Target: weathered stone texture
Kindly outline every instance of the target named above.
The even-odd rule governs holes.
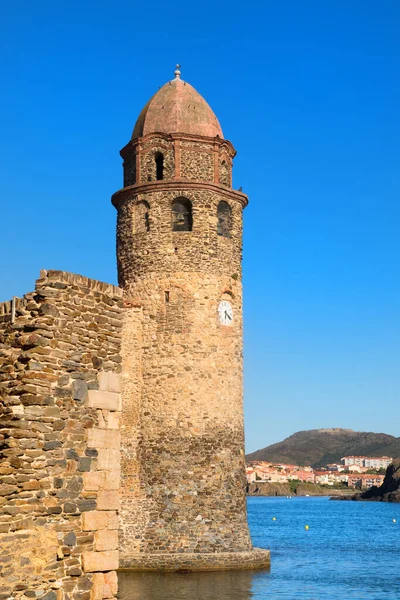
[[[141,155],[141,181],[156,181],[156,160],[155,160],[157,153],[161,153],[163,156],[163,179],[166,180],[173,179],[175,166],[174,161],[174,148],[172,142],[167,142],[162,139],[152,138],[150,143],[143,146],[143,151]]]
[[[268,551],[253,551],[246,520],[242,392],[242,296],[241,279],[242,211],[248,202],[245,194],[231,190],[231,170],[235,149],[223,138],[217,119],[203,99],[182,81],[163,87],[163,103],[156,95],[141,114],[133,138],[121,152],[124,162],[124,188],[112,196],[118,212],[117,249],[120,288],[60,271],[43,271],[34,292],[0,306],[0,599],[99,600],[116,598],[118,565],[137,569],[186,570],[253,568],[268,564]],[[228,326],[221,325],[216,314],[220,300],[228,300],[233,308],[233,322]],[[223,224],[217,210],[222,200],[226,209]],[[187,129],[168,130],[174,123]]]
[[[122,560],[131,566],[127,570],[138,571],[167,571],[171,572],[200,571],[213,571],[236,570],[258,569],[267,567],[270,559],[270,551],[257,548],[246,551],[199,553],[184,552],[174,553],[134,553],[125,556]],[[225,589],[222,594],[226,593]]]
[[[138,338],[139,321],[125,314],[123,344],[124,391],[122,452],[127,457],[122,460],[121,519],[120,549],[122,566],[131,566],[130,559],[133,553],[224,552],[248,551],[252,548],[247,526],[244,490],[243,420],[241,374],[242,365],[241,320],[241,283],[233,278],[183,272],[138,278],[131,290],[142,300],[140,332],[141,342]],[[216,319],[216,298],[229,299],[234,309],[235,326],[221,328]],[[132,347],[142,344],[142,361],[132,360]],[[136,418],[127,423],[124,412],[134,404]],[[140,394],[130,383],[139,375],[141,379]],[[169,290],[169,302],[165,303],[165,290]],[[125,469],[130,469],[126,479]]]
[[[136,150],[140,153],[141,181],[114,194],[113,202],[118,211],[117,248],[119,283],[124,288],[126,309],[123,319],[122,352],[122,409],[121,452],[120,567],[137,569],[188,570],[260,567],[269,563],[269,553],[264,551],[253,552],[246,516],[242,391],[242,291],[241,283],[242,211],[248,202],[245,195],[230,188],[231,161],[235,153],[230,143],[218,138],[197,137],[178,133],[164,136],[174,142],[175,175],[173,180],[146,181],[146,148],[157,136],[149,134],[130,143],[121,152],[124,157]],[[175,200],[183,198],[186,212],[191,210],[188,231],[173,231],[175,215],[172,210]],[[229,205],[231,211],[228,235],[220,235],[217,207],[222,200]],[[227,299],[233,307],[234,318],[230,326],[222,326],[217,317],[218,303]],[[138,226],[139,205],[146,205],[146,223]]]
[[[241,243],[243,199],[241,194],[232,194],[230,199],[215,189],[192,189],[188,184],[177,192],[169,189],[136,196],[133,190],[127,190],[118,214],[117,235],[118,269],[120,285],[125,287],[137,277],[152,272],[155,279],[159,273],[183,271],[188,272],[219,273],[234,279],[241,279]],[[173,232],[171,227],[172,219],[171,204],[178,197],[186,197],[192,202],[193,228],[191,232]],[[149,206],[150,230],[146,234],[137,235],[133,233],[133,213],[135,205],[145,198]],[[221,200],[227,201],[232,209],[231,237],[227,238],[217,235],[217,207]]]
[[[181,155],[181,175],[183,179],[202,181],[208,181],[210,182],[214,180],[214,159],[213,152],[201,152],[199,148],[194,149],[183,149]]]
[[[124,187],[136,184],[137,182],[137,161],[136,152],[133,151],[125,157],[123,165],[123,179]]]
[[[57,271],[43,271],[34,291],[16,303],[15,317],[8,302],[0,308],[1,483],[0,488],[0,588],[2,597],[26,598],[30,597],[87,599],[94,585],[93,571],[114,571],[118,562],[116,546],[119,473],[119,459],[114,457],[112,474],[99,463],[99,452],[118,452],[119,444],[121,314],[122,310],[121,292],[118,288],[71,274]],[[104,584],[96,598],[111,598],[117,590]]]
[[[132,140],[120,151],[124,161],[123,165],[124,173],[124,188],[158,181],[156,163],[156,155],[160,153],[163,155],[163,172],[162,181],[191,181],[220,183],[225,186],[231,187],[231,180],[232,160],[235,155],[235,150],[230,142],[221,138],[196,137],[192,135],[170,133],[172,134],[149,134],[141,138]]]
[[[231,159],[228,155],[224,154],[219,158],[219,181],[223,186],[231,187],[231,174],[232,170],[231,163]]]

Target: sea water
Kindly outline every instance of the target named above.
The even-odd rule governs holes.
[[[331,501],[327,498],[274,498],[254,497],[248,499],[248,518],[254,546],[271,549],[271,569],[260,571],[218,572],[181,574],[137,573],[119,573],[120,588],[119,599],[125,600],[400,600],[400,504],[376,502]]]

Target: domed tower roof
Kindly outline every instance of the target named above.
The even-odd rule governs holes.
[[[180,79],[180,71],[176,70],[174,79],[166,83],[148,102],[142,110],[133,130],[132,139],[151,133],[184,133],[199,136],[218,137],[223,138],[222,130],[217,118],[211,108],[200,94],[189,84]]]

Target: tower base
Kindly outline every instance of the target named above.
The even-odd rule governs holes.
[[[254,548],[253,550],[244,552],[189,553],[153,554],[139,554],[126,555],[120,558],[120,570],[141,571],[167,571],[171,572],[198,571],[212,571],[233,570],[256,569],[268,568],[270,565],[270,551],[258,548]]]

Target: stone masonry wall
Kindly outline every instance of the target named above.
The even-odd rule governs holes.
[[[156,181],[156,166],[155,157],[158,152],[162,153],[164,158],[163,163],[163,180],[173,179],[174,175],[175,164],[174,161],[174,151],[172,142],[166,142],[164,139],[152,138],[143,145],[140,158],[140,177],[142,182],[152,181]]]
[[[129,550],[132,544],[137,544],[137,540],[141,537],[144,525],[143,509],[146,499],[144,492],[144,483],[140,479],[139,454],[141,435],[140,426],[142,395],[142,347],[143,343],[142,332],[142,322],[143,314],[141,306],[132,303],[127,305],[124,311],[122,348],[123,362],[122,389],[123,399],[121,418],[123,425],[121,429],[121,468],[120,505],[120,533],[119,540],[120,556]]]
[[[123,165],[124,175],[124,187],[134,186],[157,180],[155,156],[160,152],[163,156],[163,181],[180,180],[210,182],[218,182],[227,187],[231,187],[232,158],[236,155],[233,146],[228,142],[219,138],[207,138],[201,137],[159,134],[154,133],[146,136],[130,143],[120,151],[124,161]]]
[[[242,288],[241,284],[242,210],[247,204],[247,196],[231,189],[230,173],[235,152],[230,142],[216,138],[197,137],[178,133],[165,137],[165,143],[174,142],[175,178],[155,181],[146,177],[146,149],[153,147],[156,133],[128,144],[120,153],[125,157],[140,148],[141,181],[114,194],[112,201],[118,210],[117,241],[118,278],[127,308],[124,314],[122,354],[123,398],[121,449],[120,569],[171,570],[199,570],[257,568],[269,564],[269,552],[252,548],[246,516],[242,378]],[[173,203],[182,196],[191,214],[187,221],[191,225],[184,231],[173,231]],[[219,235],[218,206],[221,201],[228,203],[231,210],[230,229],[226,236]],[[230,302],[234,318],[224,325],[217,316],[220,301]]]
[[[184,179],[203,181],[213,181],[214,177],[214,157],[213,153],[200,152],[197,150],[192,150],[182,149],[181,168],[181,174]]]
[[[42,272],[34,290],[16,303],[16,315],[12,320],[10,302],[0,306],[0,544],[0,598],[42,598],[46,600],[100,600],[114,597],[117,591],[118,541],[119,438],[122,292],[116,287],[59,271]]]
[[[226,155],[223,155],[219,162],[219,181],[223,186],[231,187],[231,176],[232,170],[230,157]]]
[[[124,286],[138,276],[150,272],[173,272],[179,270],[229,274],[235,279],[241,279],[242,206],[239,201],[231,199],[209,190],[193,190],[189,185],[178,192],[168,190],[136,195],[132,189],[118,211],[117,241],[118,273],[120,286]],[[188,198],[192,204],[193,227],[191,232],[172,232],[172,203],[179,196]],[[217,235],[217,207],[221,200],[228,201],[232,210],[232,222],[230,239]],[[149,207],[149,231],[142,233],[135,233],[135,208],[141,201],[145,201]]]
[[[120,531],[120,568],[175,569],[247,568],[266,561],[265,555],[253,553],[247,522],[245,491],[242,372],[242,290],[241,281],[242,211],[247,202],[245,195],[226,189],[228,171],[222,184],[216,183],[215,171],[221,148],[215,140],[183,140],[180,145],[180,169],[177,181],[143,185],[139,193],[134,186],[117,193],[113,200],[118,209],[117,248],[119,282],[131,307],[124,316],[122,356],[123,362],[123,411]],[[186,197],[192,206],[192,231],[172,231],[172,204],[177,197]],[[221,199],[228,203],[232,212],[230,237],[218,235],[217,207]],[[233,309],[233,322],[224,327],[218,320],[217,306],[223,300],[229,301]],[[148,209],[148,229],[135,226],[139,204],[145,202]]]
[[[124,161],[123,166],[124,186],[134,185],[137,180],[136,165],[136,154],[132,153],[125,157]]]
[[[129,425],[124,417],[123,450],[126,459],[123,463],[130,467],[122,482],[120,547],[122,568],[137,565],[139,556],[180,553],[247,552],[252,548],[247,525],[245,498],[242,386],[242,314],[241,283],[228,276],[182,272],[141,275],[125,292],[134,300],[141,299],[141,352],[134,352],[135,356],[142,354],[140,366],[132,357],[133,340],[137,338],[138,324],[136,320],[125,321],[124,341],[131,334],[131,343],[123,347],[124,382],[141,380],[140,403],[136,403],[138,396],[136,390],[124,388],[124,411],[134,404],[136,416]],[[234,310],[234,323],[229,327],[222,327],[217,320],[218,301],[228,299]]]

